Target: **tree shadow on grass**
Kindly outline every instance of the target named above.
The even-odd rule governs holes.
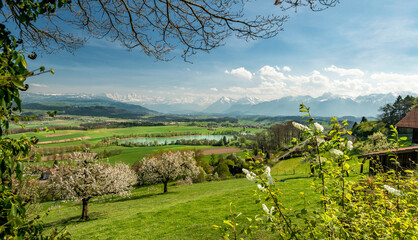
[[[165,193],[159,192],[161,193],[151,193],[140,195],[133,196],[129,197],[122,198],[122,197],[116,199],[110,200],[108,201],[114,203],[119,202],[123,202],[133,200],[144,199],[156,196],[164,195],[168,196],[167,195],[179,194],[180,193],[171,191]]]
[[[65,218],[61,218],[55,221],[43,224],[44,228],[59,228],[67,226],[72,224],[76,224],[84,222],[88,222],[98,220],[102,214],[98,212],[93,212],[89,213],[89,218],[86,220],[84,220],[80,219],[81,212],[81,210],[79,215],[78,215]]]
[[[296,176],[292,177],[288,177],[280,179],[278,179],[278,182],[284,182],[290,180],[300,179],[311,178],[310,176]]]

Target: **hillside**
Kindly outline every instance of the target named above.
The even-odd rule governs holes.
[[[23,113],[30,115],[36,110],[52,111],[57,110],[59,114],[63,114],[87,116],[97,116],[123,118],[135,118],[141,116],[153,114],[158,114],[154,111],[141,106],[132,104],[119,102],[105,97],[90,95],[48,95],[27,93],[22,95],[22,105]]]

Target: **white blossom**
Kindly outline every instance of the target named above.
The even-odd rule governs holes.
[[[305,131],[310,129],[306,126],[302,124],[296,122],[292,122],[293,126],[298,129],[302,131]]]
[[[242,171],[246,174],[246,178],[251,181],[255,181],[255,178],[256,176],[253,172],[249,171],[248,170],[243,168]]]
[[[265,176],[270,176],[271,172],[271,171],[270,167],[266,167],[265,172],[263,172],[267,175]]]
[[[324,127],[320,124],[316,122],[314,123],[314,127],[317,131],[322,132],[324,131]]]
[[[265,190],[265,188],[261,186],[263,185],[259,184],[257,186],[259,190]]]
[[[199,166],[198,168],[194,159],[194,153],[191,151],[167,151],[153,156],[144,158],[138,172],[143,183],[158,183],[162,182],[164,185],[164,192],[168,191],[167,190],[167,186],[168,182],[178,179],[180,177],[190,177],[192,178],[196,176],[200,173]]]
[[[273,207],[271,207],[270,211],[268,208],[265,204],[262,204],[263,209],[271,221],[272,219],[272,217],[274,209],[275,209],[273,205]]]
[[[334,156],[339,157],[345,154],[340,150],[336,149],[331,149],[329,152],[334,155]]]
[[[353,149],[353,145],[352,141],[348,141],[346,146],[348,150],[352,151],[351,150]]]
[[[79,199],[83,200],[83,205],[88,206],[88,200],[94,197],[112,194],[122,196],[129,196],[133,185],[137,183],[137,175],[132,171],[128,165],[121,163],[117,163],[114,167],[107,163],[101,162],[95,159],[95,154],[87,153],[74,153],[71,157],[73,161],[61,166],[57,167],[51,177],[48,181],[52,191],[56,192],[56,197],[66,200],[75,200]],[[83,212],[82,218],[87,217],[87,211],[85,215],[83,210]]]
[[[266,171],[264,172],[268,180],[268,185],[274,185],[274,183],[273,179],[271,175],[271,171],[270,167],[268,167],[264,170]]]
[[[398,196],[402,195],[402,191],[399,190],[392,187],[388,185],[384,185],[383,187],[390,193],[395,195]]]

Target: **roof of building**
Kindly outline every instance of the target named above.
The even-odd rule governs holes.
[[[414,128],[418,128],[418,107],[416,107],[408,114],[398,122],[395,126],[397,127]]]
[[[418,151],[418,146],[411,146],[413,147],[408,147],[396,149],[392,149],[389,151],[388,150],[364,154],[363,155],[359,155],[358,158],[364,158],[377,156],[388,155],[389,152],[394,153],[398,153],[397,154],[401,153],[405,153]]]

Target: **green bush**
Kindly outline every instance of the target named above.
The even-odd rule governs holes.
[[[224,162],[220,164],[219,164],[217,168],[216,167],[215,171],[218,175],[219,177],[223,179],[231,177],[231,173],[230,173],[228,165]]]

